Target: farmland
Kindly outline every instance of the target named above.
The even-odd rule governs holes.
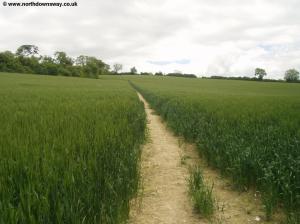
[[[138,101],[135,91],[125,81],[93,80],[78,78],[71,78],[0,73],[0,80],[0,219],[0,223],[120,223],[127,219],[129,208],[129,200],[135,195],[139,180],[139,172],[140,144],[144,141],[145,115],[142,103]]]
[[[0,223],[123,223],[127,220],[130,208],[130,200],[135,197],[140,184],[140,165],[141,145],[145,142],[146,116],[143,103],[139,101],[136,90],[141,93],[155,111],[145,108],[152,121],[152,145],[146,149],[150,155],[154,154],[151,168],[148,162],[146,168],[151,171],[158,170],[150,180],[161,178],[162,189],[169,193],[170,200],[174,200],[171,189],[182,193],[180,199],[184,198],[184,177],[181,175],[182,185],[178,185],[178,178],[174,178],[174,168],[179,176],[183,171],[178,168],[179,148],[176,144],[176,139],[164,130],[158,114],[162,117],[170,129],[178,136],[182,136],[188,142],[195,143],[199,154],[203,156],[211,167],[217,168],[222,176],[229,178],[237,191],[254,190],[259,192],[267,219],[272,219],[273,214],[283,209],[287,216],[287,223],[299,223],[300,215],[300,84],[178,78],[173,77],[102,76],[98,79],[88,79],[0,73]],[[163,163],[168,152],[174,160]],[[157,188],[157,182],[151,182],[153,188]],[[157,168],[165,168],[168,172]],[[152,198],[147,198],[154,204]],[[160,207],[154,207],[160,212]],[[161,150],[165,150],[160,157]]]
[[[300,193],[300,86],[296,84],[272,83],[217,80],[196,80],[177,78],[143,78],[131,77],[130,79],[136,89],[140,92],[157,112],[162,116],[169,126],[177,135],[182,136],[187,140],[196,143],[200,154],[204,155],[210,165],[219,169],[224,176],[231,177],[236,187],[241,190],[255,189],[261,193],[261,198],[265,208],[265,214],[269,220],[277,208],[282,208],[288,216],[287,222],[294,223],[299,222]]]

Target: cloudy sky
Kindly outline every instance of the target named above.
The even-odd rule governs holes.
[[[0,51],[9,50],[13,51],[22,44],[34,44],[40,47],[41,54],[51,55],[57,50],[61,50],[74,57],[84,54],[98,57],[109,64],[122,63],[125,71],[134,66],[140,71],[161,72],[172,72],[176,70],[199,75],[228,75],[241,76],[246,75],[253,76],[255,67],[261,67],[267,70],[269,78],[282,78],[284,71],[290,68],[300,69],[300,0],[294,0],[132,0],[77,0],[78,7],[7,7],[0,5]],[[40,2],[63,1],[67,0],[40,0]],[[31,0],[19,0],[21,2],[30,2]],[[10,3],[17,0],[5,0]]]

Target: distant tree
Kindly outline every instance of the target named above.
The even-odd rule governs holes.
[[[55,61],[54,58],[53,58],[49,56],[43,56],[41,59],[41,63],[53,63],[54,65]]]
[[[267,74],[265,70],[260,68],[256,68],[255,71],[255,76],[257,76],[259,80],[262,80],[264,76],[268,75]]]
[[[117,63],[113,65],[113,70],[116,74],[117,73],[123,69],[123,65],[118,63]]]
[[[28,73],[30,73],[39,74],[41,69],[40,60],[40,58],[34,56],[28,57],[20,56],[15,59],[21,64],[23,68],[23,72]]]
[[[193,74],[189,74],[177,73],[169,73],[165,75],[168,76],[181,77],[188,78],[197,78],[197,76]]]
[[[142,72],[139,74],[144,75],[150,75],[150,76],[154,74],[152,73],[146,72]]]
[[[39,52],[39,50],[37,46],[33,45],[23,45],[21,46],[17,49],[16,54],[18,56],[28,57],[29,56],[34,56],[38,54]]]
[[[153,75],[158,76],[163,76],[163,74],[160,70],[159,72],[157,72]]]
[[[41,74],[52,75],[58,75],[58,73],[59,65],[56,64],[54,58],[48,56],[44,56],[44,58],[43,56],[40,63],[41,65]]]
[[[290,69],[286,71],[284,77],[284,78],[287,82],[291,82],[298,81],[299,79],[299,72],[295,69]]]
[[[0,71],[3,72],[23,72],[23,68],[19,61],[15,58],[15,56],[12,52],[8,51],[5,51],[0,53]]]
[[[80,67],[78,68],[81,68],[81,76],[89,77],[93,78],[97,78],[99,74],[100,75],[107,74],[109,71],[109,65],[106,64],[100,60],[95,57],[93,57],[81,55],[75,60],[76,65]]]
[[[71,76],[75,77],[79,77],[83,75],[82,74],[81,67],[76,65],[72,65],[74,66],[71,66],[67,69],[70,71],[71,75]]]
[[[75,64],[81,66],[85,66],[87,62],[87,56],[81,55],[77,57],[75,61]]]
[[[16,50],[15,59],[14,59],[16,63],[21,65],[22,69],[22,72],[27,73],[33,73],[37,74],[40,73],[41,68],[40,63],[39,64],[41,58],[35,56],[38,55],[39,51],[38,47],[34,45],[22,45]],[[16,69],[14,70],[18,70],[20,69]]]
[[[137,74],[137,69],[134,67],[133,66],[130,70],[130,73],[134,75]]]
[[[71,66],[73,65],[73,61],[72,58],[68,57],[66,53],[65,52],[57,51],[56,53],[55,51],[54,58],[56,63],[61,65],[64,66]]]
[[[15,54],[8,51],[4,52],[0,52],[0,72],[10,72],[29,73],[51,75],[76,76],[81,76],[91,78],[96,78],[100,75],[105,74],[109,74],[109,66],[99,59],[95,57],[84,56],[82,55],[78,57],[75,61],[64,52],[60,51],[55,52],[54,57],[46,56],[42,56],[38,55],[38,48],[33,45],[21,45],[17,50]]]
[[[92,57],[86,57],[86,63],[83,69],[86,76],[93,78],[98,78],[98,76],[102,74],[103,68],[104,70],[105,65],[102,61],[97,59],[98,58]]]

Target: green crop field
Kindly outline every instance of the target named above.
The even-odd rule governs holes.
[[[123,77],[130,79],[136,89],[141,92],[156,111],[164,118],[171,129],[178,135],[184,136],[188,140],[196,143],[200,153],[204,155],[210,165],[220,169],[223,175],[230,176],[239,189],[255,188],[261,192],[262,199],[267,217],[270,218],[273,212],[279,207],[283,208],[287,215],[290,222],[299,218],[300,198],[300,85],[296,84],[217,80],[194,79],[155,77]]]
[[[236,187],[241,190],[254,189],[260,192],[268,219],[279,208],[287,214],[287,223],[299,223],[300,217],[300,84],[178,78],[168,77],[102,76],[98,79],[73,78],[0,73],[0,223],[124,223],[128,216],[130,199],[135,196],[139,182],[140,147],[145,138],[146,118],[143,105],[138,99],[135,89],[139,91],[156,111],[164,118],[168,125],[176,134],[197,145],[200,154],[204,155],[210,165],[219,169],[224,176],[231,177]]]
[[[72,78],[0,73],[0,223],[10,224],[25,223],[115,223],[124,222],[128,215],[129,201],[134,195],[138,187],[139,170],[140,144],[144,141],[145,119],[143,104],[139,101],[135,92],[126,81],[95,80],[78,78]]]

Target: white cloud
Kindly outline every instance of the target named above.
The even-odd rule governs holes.
[[[14,50],[21,44],[37,44],[43,54],[52,54],[57,50],[62,50],[75,57],[81,54],[96,56],[109,63],[122,62],[126,70],[135,65],[139,71],[156,71],[171,72],[178,70],[188,73],[195,73],[199,75],[252,75],[255,67],[265,67],[270,77],[281,78],[285,70],[292,67],[300,69],[300,14],[298,10],[300,6],[300,1],[296,0],[190,0],[112,0],[108,1],[100,0],[77,0],[79,6],[72,8],[24,8],[0,7],[0,50]],[[6,0],[11,2],[16,0]]]

